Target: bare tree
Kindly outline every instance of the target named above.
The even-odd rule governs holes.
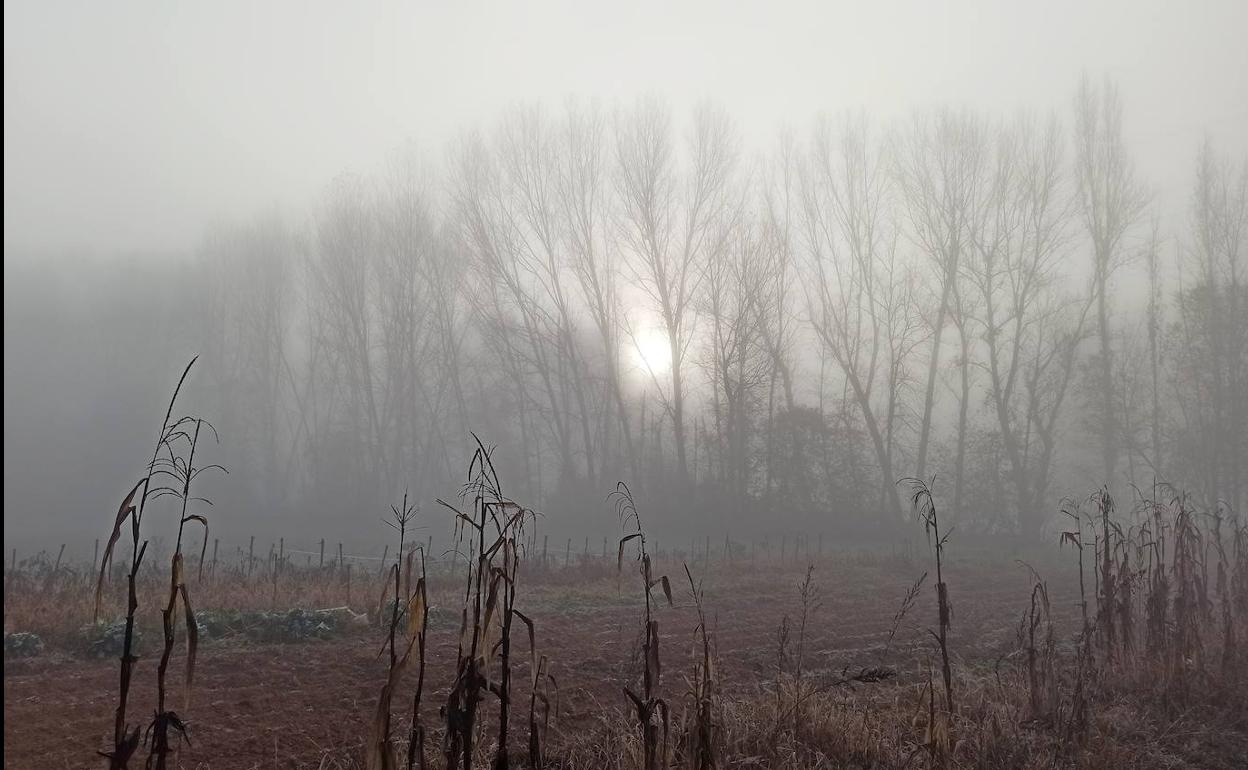
[[[608,170],[606,124],[597,108],[582,108],[569,104],[562,132],[557,194],[566,224],[563,230],[570,268],[578,283],[582,300],[596,330],[601,347],[606,391],[603,401],[607,406],[602,427],[603,462],[609,462],[612,420],[617,421],[624,444],[624,455],[634,478],[638,477],[638,461],[629,413],[620,375],[621,342],[618,250],[609,228],[610,200],[606,186]],[[615,417],[610,417],[612,404]]]
[[[737,140],[732,126],[724,111],[703,104],[695,112],[689,138],[688,169],[682,174],[672,143],[670,120],[667,110],[654,99],[644,99],[617,123],[615,192],[620,205],[618,230],[632,277],[657,312],[670,347],[670,393],[659,393],[671,418],[679,479],[689,479],[686,445],[684,363],[693,332],[694,301],[702,264],[707,260],[717,226],[726,215],[728,186],[737,161]]]
[[[977,309],[977,298],[972,288],[963,286],[964,279],[960,276],[955,279],[950,298],[949,317],[957,332],[959,355],[955,362],[958,370],[958,385],[957,389],[958,409],[955,443],[953,510],[957,516],[963,513],[964,492],[966,484],[966,462],[972,392],[974,344],[973,319]]]
[[[1062,297],[1056,268],[1069,239],[1070,202],[1062,173],[1063,156],[1060,129],[1055,119],[1042,129],[1024,118],[996,135],[986,205],[977,221],[965,273],[978,296],[979,322],[984,349],[979,363],[988,376],[988,396],[1007,461],[1020,529],[1033,537],[1039,533],[1056,447],[1059,421],[1074,369],[1091,297],[1076,303]]]
[[[1172,454],[1175,461],[1176,479],[1203,492],[1208,505],[1226,504],[1233,510],[1242,510],[1248,496],[1248,475],[1245,471],[1248,437],[1248,347],[1243,332],[1248,326],[1248,296],[1243,279],[1248,238],[1248,160],[1237,165],[1217,155],[1206,141],[1198,156],[1191,211],[1191,243],[1187,251],[1186,267],[1195,274],[1195,282],[1180,287],[1175,305],[1176,321],[1172,351],[1174,394],[1183,423]]]
[[[1110,321],[1110,281],[1127,253],[1122,247],[1123,238],[1144,212],[1150,197],[1143,185],[1136,180],[1133,163],[1127,153],[1122,134],[1122,105],[1116,86],[1107,81],[1098,91],[1085,75],[1080,84],[1075,104],[1075,164],[1082,218],[1093,249],[1093,289],[1096,301],[1099,385],[1099,430],[1105,483],[1113,484],[1118,460],[1121,434],[1114,396],[1112,336]]]
[[[384,438],[382,460],[389,486],[398,484],[400,477],[420,491],[433,480],[429,475],[443,464],[434,459],[448,452],[444,442],[434,443],[440,432],[440,417],[458,384],[456,378],[428,381],[425,362],[436,359],[440,348],[433,310],[441,308],[435,293],[444,289],[429,281],[441,245],[430,190],[431,171],[424,167],[417,152],[411,146],[402,149],[392,157],[386,174],[376,192],[377,241],[373,286],[377,322],[378,416]]]
[[[900,517],[903,510],[894,479],[898,427],[901,423],[901,400],[913,351],[922,339],[921,324],[916,308],[912,275],[898,257],[899,228],[890,217],[892,204],[886,162],[878,148],[871,146],[866,120],[846,119],[835,140],[824,122],[817,131],[802,180],[802,240],[812,275],[805,285],[808,311],[818,339],[840,368],[870,436],[878,465],[879,503],[884,514]]]
[[[555,319],[541,301],[538,267],[533,264],[534,252],[526,238],[519,201],[512,195],[523,195],[503,165],[502,151],[494,154],[478,136],[466,141],[457,158],[452,193],[460,235],[471,256],[479,291],[468,292],[480,322],[492,333],[487,337],[496,348],[498,357],[508,367],[510,378],[519,382],[535,378],[535,388],[519,385],[521,399],[528,400],[534,390],[542,396],[531,405],[546,415],[545,425],[556,453],[560,477],[570,480],[576,473],[572,418],[564,382],[560,379],[560,340]],[[526,441],[525,452],[533,448]]]
[[[1147,484],[1155,480],[1166,480],[1163,470],[1161,385],[1162,371],[1161,355],[1164,300],[1162,289],[1160,255],[1162,244],[1159,219],[1154,215],[1150,235],[1142,250],[1148,276],[1148,290],[1143,340],[1134,327],[1122,329],[1119,334],[1121,355],[1115,357],[1115,374],[1117,409],[1120,416],[1122,437],[1127,451],[1128,477],[1134,485],[1139,482],[1135,469],[1138,459],[1153,477],[1142,481]],[[1142,357],[1149,361],[1146,369],[1137,364]]]
[[[984,180],[987,129],[981,118],[965,113],[958,113],[945,108],[930,116],[916,115],[895,156],[898,167],[898,177],[909,217],[910,231],[930,261],[939,297],[932,326],[931,347],[915,464],[917,478],[925,478],[935,392],[944,329],[958,291],[959,272]]]
[[[511,112],[501,127],[499,155],[508,185],[507,192],[512,202],[519,268],[531,278],[531,301],[542,311],[535,312],[550,339],[555,372],[550,378],[557,382],[567,421],[579,427],[586,479],[596,480],[596,450],[588,369],[576,323],[573,292],[565,285],[568,271],[566,210],[560,199],[560,137],[535,108]]]
[[[1156,477],[1164,478],[1164,464],[1161,434],[1160,380],[1160,336],[1163,323],[1163,305],[1164,299],[1161,295],[1161,284],[1159,275],[1160,241],[1158,220],[1154,218],[1151,236],[1146,253],[1149,278],[1148,315],[1148,340],[1150,371],[1150,440],[1152,455],[1149,463]]]
[[[764,260],[757,287],[760,317],[759,331],[761,343],[769,358],[766,435],[767,444],[764,493],[768,498],[772,495],[773,471],[779,462],[791,463],[795,467],[803,467],[805,449],[798,434],[794,433],[790,456],[781,460],[776,454],[776,385],[779,380],[786,419],[792,419],[796,407],[795,388],[795,349],[799,328],[792,304],[792,290],[796,269],[793,252],[794,234],[794,214],[798,209],[797,150],[792,137],[785,135],[781,140],[776,156],[768,166],[762,196],[762,253]]]
[[[352,486],[338,492],[344,499],[369,500],[385,491],[383,464],[384,440],[373,355],[377,341],[375,298],[377,219],[369,184],[358,176],[344,175],[333,181],[315,225],[315,242],[308,262],[311,294],[309,307],[316,316],[313,327],[319,337],[314,343],[323,354],[321,374],[326,392],[318,401],[326,413],[335,446],[326,461]],[[332,481],[323,467],[316,472],[317,481],[327,484]]]
[[[764,284],[764,271],[773,261],[765,251],[776,244],[748,220],[742,219],[727,225],[716,258],[706,264],[701,299],[709,327],[706,337],[704,366],[712,388],[712,407],[722,488],[738,514],[743,513],[750,494],[749,442],[753,415],[773,361],[762,342],[765,295],[759,290]]]
[[[294,381],[289,377],[288,355],[295,297],[293,277],[296,256],[294,236],[275,211],[238,225],[220,225],[210,230],[197,256],[201,289],[195,296],[204,305],[200,328],[202,348],[215,395],[219,398],[220,428],[230,434],[232,443],[247,459],[236,464],[243,484],[270,509],[283,507],[292,491],[291,464],[295,456],[289,444],[294,435],[287,397]]]

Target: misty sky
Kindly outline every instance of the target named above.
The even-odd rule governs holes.
[[[300,217],[334,176],[344,170],[373,171],[391,149],[411,138],[434,154],[462,129],[485,126],[510,102],[538,100],[556,108],[567,95],[598,98],[607,108],[643,93],[660,93],[678,110],[704,96],[719,100],[738,121],[750,148],[765,149],[785,124],[804,134],[817,112],[860,107],[882,121],[934,102],[965,105],[1005,115],[1019,108],[1068,110],[1081,71],[1110,76],[1120,84],[1126,107],[1126,132],[1142,172],[1168,211],[1184,206],[1196,145],[1206,131],[1224,152],[1248,152],[1248,2],[1239,0],[1075,2],[633,2],[359,3],[329,2],[65,2],[5,0],[4,9],[4,218],[6,258],[19,253],[183,250],[192,247],[209,222],[273,207]]]

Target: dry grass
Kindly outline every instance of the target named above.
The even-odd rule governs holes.
[[[1248,668],[1243,641],[1248,633],[1248,532],[1227,511],[1199,511],[1180,496],[1139,501],[1123,514],[1100,493],[1085,507],[1069,505],[1075,524],[1062,540],[1080,548],[1063,556],[1055,544],[1017,593],[1014,634],[987,642],[974,636],[976,584],[1006,569],[1003,562],[978,572],[983,554],[943,553],[946,593],[963,598],[945,644],[955,702],[946,705],[942,647],[922,630],[948,613],[920,599],[925,583],[918,565],[893,553],[870,556],[831,551],[804,566],[758,558],[753,569],[711,560],[665,621],[662,674],[640,630],[634,662],[619,649],[615,682],[567,682],[558,656],[538,656],[531,627],[515,661],[501,658],[506,609],[541,629],[544,618],[610,611],[647,628],[641,594],[619,588],[616,556],[574,559],[567,568],[527,563],[473,534],[465,544],[485,569],[446,560],[427,576],[425,606],[438,610],[481,608],[481,621],[466,625],[460,675],[471,662],[482,672],[474,726],[456,742],[447,740],[447,709],[422,721],[401,709],[379,743],[415,766],[446,767],[450,745],[461,767],[539,766],[552,768],[907,767],[1239,767],[1248,752]],[[397,604],[378,597],[412,596],[414,579],[396,582],[401,556],[388,571],[357,570],[352,583],[336,561],[325,567],[300,567],[280,558],[185,572],[200,608],[349,607],[370,614],[373,629],[395,629],[399,655],[421,636],[417,629],[394,623]],[[25,564],[5,577],[5,630],[35,630],[53,646],[73,647],[76,627],[91,622],[93,571],[50,559]],[[782,603],[793,612],[789,639],[778,645],[774,625],[760,625],[744,638],[735,630],[727,659],[719,646],[725,613],[753,603]],[[171,578],[150,555],[136,578],[139,628],[160,629]],[[868,648],[846,643],[834,667],[825,655],[829,638],[872,611],[878,620]],[[125,564],[119,564],[102,595],[103,618],[116,618],[126,605]],[[364,735],[357,744],[324,749],[322,767],[364,767]],[[685,554],[668,553],[637,564],[648,589],[659,590],[655,576],[679,568]],[[431,698],[450,697],[445,659],[433,658],[428,671]],[[597,696],[561,714],[557,677],[565,690],[593,686]],[[392,700],[411,698],[424,681],[411,676],[385,679]],[[524,612],[504,589],[522,572],[527,591]],[[501,692],[520,707],[507,721],[500,720]],[[1095,566],[1083,593],[1075,577],[1079,563]],[[878,606],[882,576],[894,594],[887,608]],[[378,630],[361,632],[359,645],[377,645]],[[848,609],[846,601],[874,584],[874,592]],[[775,596],[776,579],[789,583],[788,599]],[[650,705],[639,730],[637,701]],[[641,688],[632,702],[621,694],[624,687]],[[408,752],[414,737],[430,750]],[[499,751],[511,729],[515,745]]]
[[[1167,714],[1145,693],[1131,687],[1105,685],[1099,693],[1097,713],[1084,739],[1073,745],[1047,723],[1031,719],[1027,680],[1024,673],[981,670],[960,673],[956,680],[961,708],[949,725],[952,739],[946,766],[974,768],[1037,768],[1068,767],[1109,768],[1238,768],[1248,753],[1248,713],[1228,694],[1194,703],[1181,713]],[[751,768],[905,768],[937,766],[929,750],[928,683],[888,683],[812,695],[801,732],[775,730],[775,708],[765,691],[722,699],[717,753],[726,759],[724,766]],[[550,758],[549,768],[627,770],[638,767],[642,753],[635,732],[625,728],[626,714],[607,712]],[[693,766],[686,756],[677,756],[674,767]]]

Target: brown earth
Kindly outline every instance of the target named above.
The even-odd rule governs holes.
[[[182,709],[182,669],[171,675],[174,708],[189,721],[190,743],[182,748],[178,765],[187,768],[323,768],[360,766],[365,739],[385,673],[381,628],[369,628],[333,640],[290,644],[254,644],[231,638],[201,644],[192,704]],[[622,688],[639,669],[633,664],[641,606],[636,575],[625,572],[621,581],[611,569],[601,566],[533,577],[527,590],[522,582],[518,605],[537,623],[539,653],[548,656],[559,687],[558,716],[552,719],[548,744],[553,748],[605,712],[625,706]],[[4,661],[4,764],[11,768],[102,767],[98,752],[109,744],[118,685],[117,661],[85,659],[56,648],[35,659]],[[885,663],[912,677],[931,646],[925,630],[934,622],[934,582],[929,579],[886,653],[884,646],[903,595],[926,566],[895,559],[828,558],[814,570],[820,594],[807,637],[808,665],[814,674]],[[796,585],[804,573],[800,567],[741,563],[711,569],[704,581],[706,607],[715,637],[725,689],[742,692],[756,688],[774,672],[777,630],[783,615],[798,616]],[[990,665],[1014,646],[1014,632],[1030,594],[1030,573],[1011,559],[988,557],[954,564],[946,573],[954,606],[953,648],[962,660]],[[679,700],[695,622],[687,584],[678,564],[664,567],[673,580],[676,608],[659,608],[665,688],[672,699]],[[425,725],[435,726],[455,655],[454,600],[448,585],[433,600],[447,609],[431,632],[427,693],[422,712]],[[156,654],[148,649],[137,669],[129,714],[131,724],[149,721],[154,708]],[[1077,613],[1077,586],[1068,570],[1051,566],[1050,589],[1057,619],[1069,629]],[[516,726],[513,735],[519,749],[527,734],[528,643],[522,637],[516,644]],[[406,731],[413,677],[409,674],[395,702],[395,733]]]

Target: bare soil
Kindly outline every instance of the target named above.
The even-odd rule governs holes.
[[[369,627],[332,640],[290,644],[256,644],[230,638],[201,644],[192,703],[184,708],[180,668],[170,677],[173,704],[189,723],[190,741],[180,750],[179,765],[188,768],[309,768],[358,766],[385,671],[382,629]],[[625,706],[622,687],[632,681],[642,601],[634,572],[619,575],[601,566],[528,578],[518,604],[537,624],[539,654],[547,655],[559,686],[558,713],[552,720],[548,744],[552,747],[608,710]],[[11,768],[102,767],[98,752],[108,746],[119,684],[116,660],[92,660],[55,648],[36,658],[4,661],[4,766]],[[925,564],[828,558],[814,569],[821,596],[807,635],[808,665],[815,674],[883,663],[898,667],[901,677],[914,676],[931,645],[925,630],[934,623],[934,584],[929,579],[886,652],[889,629],[907,588],[925,571]],[[783,616],[798,614],[796,585],[805,570],[801,567],[742,563],[714,567],[705,575],[706,604],[715,636],[725,689],[741,692],[756,688],[774,673],[777,629]],[[1014,647],[1014,631],[1030,595],[1030,575],[1024,567],[1004,558],[956,563],[946,571],[955,613],[952,646],[963,665],[988,665]],[[676,606],[657,609],[662,638],[663,685],[672,701],[681,698],[695,623],[686,580],[678,564],[663,566],[674,582]],[[438,715],[453,665],[457,632],[455,599],[448,586],[433,599],[445,609],[432,632],[423,720],[432,730],[430,752],[436,748]],[[150,722],[155,700],[156,651],[146,650],[137,669],[129,714],[131,724]],[[521,748],[527,729],[529,644],[522,636],[513,646],[516,663],[516,748]],[[1078,610],[1077,585],[1067,569],[1048,578],[1058,621],[1071,629]],[[395,702],[395,732],[406,731],[412,680],[410,674]]]

